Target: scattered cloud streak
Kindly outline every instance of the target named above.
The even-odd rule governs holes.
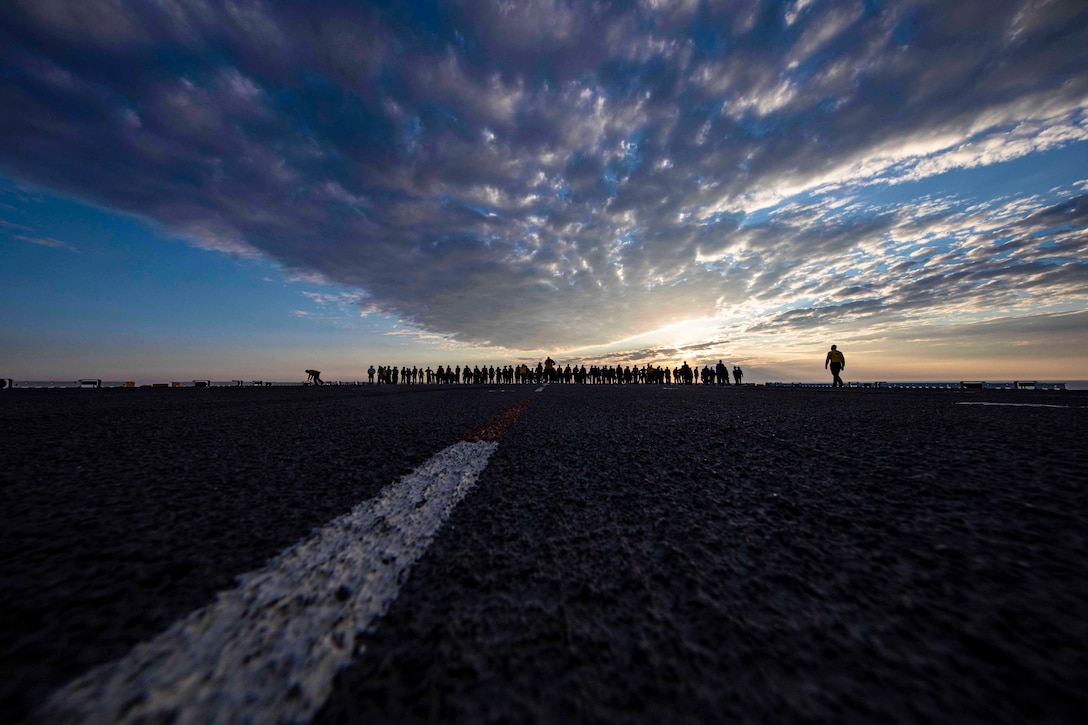
[[[677,0],[586,3],[558,1],[306,5],[252,0],[157,2],[26,0],[1,8],[0,168],[20,179],[150,219],[204,248],[275,259],[291,274],[355,291],[341,296],[310,295],[316,308],[390,314],[421,331],[464,343],[524,350],[602,345],[695,318],[719,318],[718,340],[878,325],[888,327],[1063,313],[1084,305],[1088,283],[1088,199],[1082,186],[1052,198],[919,198],[907,206],[875,201],[870,192],[994,165],[1088,141],[1088,9],[1078,2],[903,1],[713,3]]]
[[[51,237],[35,236],[20,234],[14,234],[14,238],[25,242],[50,248],[61,249],[73,252],[79,252],[78,248],[70,244]]]

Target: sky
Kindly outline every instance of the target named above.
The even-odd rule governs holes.
[[[564,363],[741,365],[748,381],[825,381],[824,354],[833,342],[845,353],[847,380],[1088,380],[1088,5],[1081,0],[744,0],[292,2],[245,0],[9,0],[0,9],[0,377],[17,379],[300,380],[314,367],[327,379],[358,380],[370,365],[503,364],[551,357]]]

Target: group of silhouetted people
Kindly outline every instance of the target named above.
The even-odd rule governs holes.
[[[431,368],[383,366],[368,368],[368,383],[373,384],[531,384],[554,383],[599,384],[678,384],[731,385],[742,385],[743,370],[734,364],[731,371],[720,359],[715,366],[692,367],[685,361],[677,368],[647,364],[643,367],[614,365],[572,366],[568,363],[564,368],[549,357],[534,368],[524,364],[502,366],[438,366],[435,371]],[[843,387],[844,383],[839,374],[845,367],[845,358],[836,345],[832,345],[825,359],[825,369],[829,368],[833,376],[833,387]],[[307,384],[321,385],[320,371],[310,369],[305,371],[308,375]]]
[[[383,366],[368,368],[368,384],[531,384],[554,383],[589,384],[705,384],[731,385],[742,384],[743,372],[739,366],[733,366],[731,371],[720,359],[715,367],[692,368],[686,361],[679,367],[656,366],[648,364],[644,366],[601,365],[561,366],[550,357],[533,368],[526,364],[499,366],[438,366],[436,370],[431,368]]]

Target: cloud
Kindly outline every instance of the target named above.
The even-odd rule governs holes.
[[[50,248],[61,249],[68,251],[80,253],[79,249],[73,245],[50,237],[34,235],[18,234],[14,234],[14,238],[29,243]]]
[[[969,169],[982,169],[1088,140],[1088,12],[1071,3],[750,3],[743,11],[694,2],[578,3],[564,1],[421,3],[394,11],[380,4],[316,4],[243,0],[190,4],[99,1],[12,3],[0,9],[5,84],[0,91],[0,168],[22,180],[152,220],[203,248],[277,260],[290,274],[355,290],[351,299],[310,301],[397,315],[414,329],[457,342],[514,349],[573,348],[621,340],[693,318],[720,316],[733,333],[816,330],[829,325],[922,320],[941,311],[1027,310],[1047,299],[1084,300],[1084,197],[1058,202],[1012,200],[921,198],[912,210],[866,200],[869,190],[910,184]]]

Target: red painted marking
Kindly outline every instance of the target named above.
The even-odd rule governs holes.
[[[521,416],[533,401],[541,394],[533,393],[506,410],[495,416],[479,427],[463,436],[461,440],[466,442],[489,441],[498,442]]]

